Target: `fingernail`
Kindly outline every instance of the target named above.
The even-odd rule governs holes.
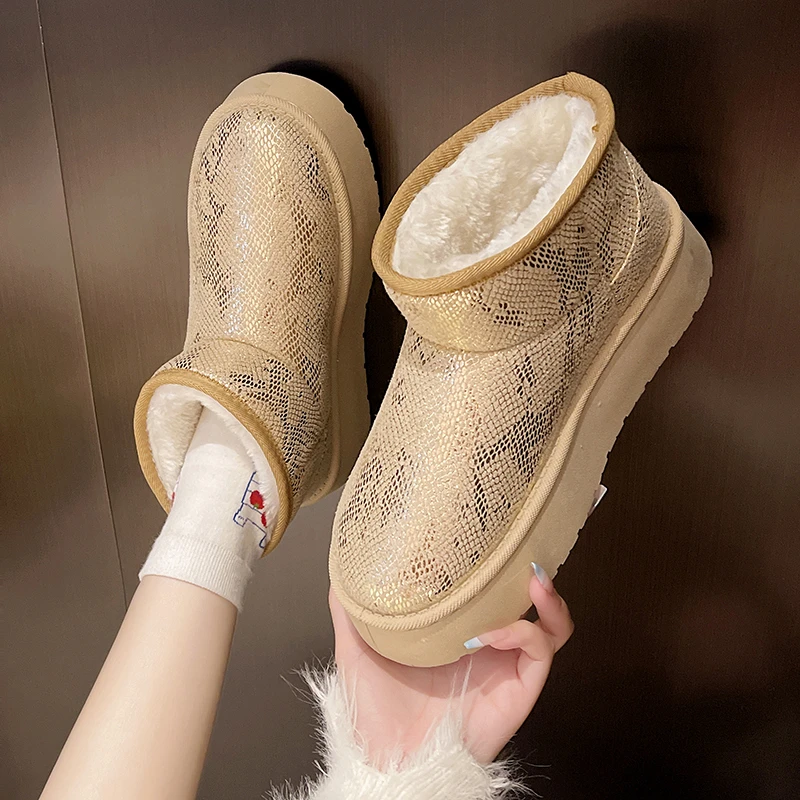
[[[602,484],[600,484],[595,492],[593,499],[592,504],[587,515],[587,517],[591,515],[597,507],[607,492],[607,488]]]
[[[543,567],[535,562],[531,562],[531,565],[538,580],[545,590],[551,593],[555,590],[551,579]]]
[[[484,646],[484,644],[479,637],[474,637],[464,642],[464,647],[468,650],[472,650],[480,648]]]

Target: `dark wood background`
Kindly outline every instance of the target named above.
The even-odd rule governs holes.
[[[605,82],[616,100],[619,133],[653,178],[669,188],[708,238],[715,258],[715,274],[706,303],[631,415],[610,458],[604,481],[610,489],[557,581],[576,618],[577,632],[557,662],[545,694],[516,740],[534,789],[545,798],[800,798],[800,559],[798,477],[800,462],[800,221],[800,71],[798,10],[793,2],[600,0],[592,2],[280,2],[144,0],[5,0],[0,15],[0,367],[1,509],[0,795],[11,799],[37,796],[103,659],[162,516],[138,471],[131,432],[131,413],[140,384],[181,345],[186,313],[185,184],[195,139],[207,115],[244,77],[288,63],[344,87],[371,133],[385,203],[405,176],[434,146],[485,109],[540,81],[573,69]],[[257,798],[268,786],[312,771],[311,713],[281,677],[331,646],[325,603],[327,539],[336,496],[302,512],[285,542],[259,572],[241,622],[200,797]],[[376,284],[368,312],[367,345],[373,407],[380,403],[402,335],[402,320]]]

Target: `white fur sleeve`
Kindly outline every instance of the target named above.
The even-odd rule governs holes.
[[[306,677],[319,710],[323,758],[322,775],[313,782],[308,782],[298,793],[272,789],[271,800],[500,800],[511,796],[512,791],[523,788],[513,779],[508,763],[499,762],[486,766],[477,762],[462,743],[460,727],[455,719],[445,720],[433,731],[424,746],[412,757],[399,765],[395,764],[384,770],[379,770],[368,763],[363,750],[355,740],[352,719],[343,687],[334,672],[310,673]]]

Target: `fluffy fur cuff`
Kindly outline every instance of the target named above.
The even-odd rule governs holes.
[[[462,741],[460,726],[455,715],[441,722],[415,756],[380,770],[369,764],[364,752],[355,739],[352,715],[343,686],[333,671],[309,673],[305,676],[319,710],[323,762],[319,779],[308,783],[298,792],[275,790],[268,796],[274,800],[498,800],[511,797],[513,792],[522,788],[512,777],[510,765],[506,762],[496,762],[487,766],[478,763],[467,750]]]

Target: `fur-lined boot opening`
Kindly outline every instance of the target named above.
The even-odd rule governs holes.
[[[431,278],[457,271],[499,253],[521,239],[543,220],[578,174],[595,145],[595,114],[592,104],[586,99],[566,94],[534,98],[467,144],[457,158],[421,189],[408,208],[397,229],[392,266],[397,273],[414,278]]]

